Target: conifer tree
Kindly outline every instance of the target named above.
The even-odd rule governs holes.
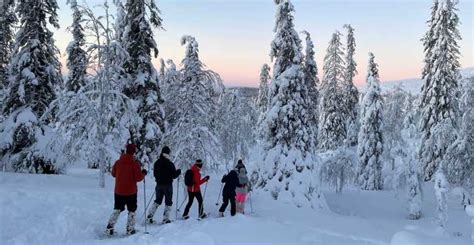
[[[126,20],[125,31],[123,32],[122,43],[129,56],[124,63],[124,68],[128,82],[125,84],[124,93],[137,102],[137,111],[140,116],[140,127],[129,129],[132,133],[131,140],[138,145],[139,150],[138,157],[144,164],[153,162],[159,155],[159,146],[161,142],[164,131],[164,118],[162,106],[163,100],[162,100],[159,86],[158,75],[151,61],[153,51],[156,58],[158,54],[158,49],[153,34],[152,27],[158,28],[162,28],[162,20],[159,16],[160,12],[153,0],[128,0],[126,4]]]
[[[257,186],[269,192],[275,200],[291,201],[297,206],[309,206],[313,208],[324,208],[325,204],[320,194],[317,190],[315,167],[315,160],[312,154],[314,143],[312,139],[313,133],[309,123],[309,109],[306,97],[308,93],[304,77],[302,48],[301,41],[294,27],[293,17],[294,5],[288,0],[276,0],[277,12],[274,32],[275,36],[271,44],[270,56],[274,62],[272,81],[269,92],[269,107],[265,116],[263,142],[265,153],[264,159],[259,167],[259,178],[257,182]]]
[[[73,41],[70,42],[67,48],[67,52],[68,56],[67,65],[69,72],[68,78],[66,82],[66,90],[76,92],[86,84],[86,78],[88,62],[87,59],[87,54],[83,48],[85,44],[85,39],[84,30],[82,26],[82,14],[77,4],[77,0],[68,0],[68,2],[71,6],[73,13],[73,23],[70,28],[73,35]]]
[[[0,16],[0,55],[0,74],[0,102],[3,102],[3,96],[5,96],[6,91],[4,91],[8,86],[8,65],[10,61],[10,56],[12,52],[13,48],[14,35],[13,30],[13,25],[16,21],[16,17],[14,13],[14,0],[3,0],[0,4],[0,10],[2,14]]]
[[[369,52],[369,60],[367,80],[368,88],[362,102],[361,119],[361,128],[359,132],[358,143],[359,167],[358,182],[362,189],[367,190],[381,190],[383,184],[381,175],[382,165],[381,157],[383,150],[382,123],[382,109],[383,104],[381,94],[377,64],[375,63],[373,54]]]
[[[320,101],[319,106],[319,129],[318,137],[319,149],[323,151],[330,150],[334,150],[343,144],[346,135],[344,111],[342,94],[341,91],[341,84],[343,83],[344,67],[344,62],[343,58],[342,45],[340,41],[340,33],[336,31],[333,35],[328,47],[326,55],[324,59],[324,68],[323,66],[324,75],[322,80]]]
[[[318,113],[319,85],[318,70],[314,55],[315,55],[314,46],[313,42],[310,35],[307,31],[303,31],[303,33],[306,37],[306,46],[303,66],[306,85],[307,87],[308,93],[307,97],[308,101],[309,110],[311,127],[314,127],[313,133],[317,133],[318,122],[319,112]],[[316,135],[317,134],[313,135],[315,143],[316,141]]]
[[[459,59],[459,49],[457,41],[461,38],[457,27],[459,23],[456,6],[457,1],[453,0],[442,0],[434,2],[431,20],[429,22],[429,29],[423,40],[425,51],[425,66],[423,72],[424,83],[422,87],[420,108],[422,115],[420,126],[422,134],[422,138],[418,153],[418,157],[423,167],[425,181],[430,180],[439,167],[445,156],[447,148],[453,143],[453,137],[440,137],[440,134],[448,134],[456,129],[456,122],[458,114],[457,103],[455,94],[458,88],[458,83],[459,75],[458,70],[460,66]]]
[[[257,99],[256,103],[257,105],[257,109],[259,113],[265,113],[268,107],[268,103],[269,83],[271,78],[270,73],[270,67],[266,64],[264,64],[261,69],[260,75],[260,79],[259,90]]]
[[[346,124],[346,128],[347,136],[349,144],[353,145],[357,144],[357,139],[358,125],[357,121],[358,117],[358,109],[359,93],[357,89],[354,85],[353,79],[357,73],[356,66],[357,68],[357,64],[354,59],[355,48],[356,46],[354,35],[354,28],[350,25],[343,25],[347,30],[347,38],[345,60],[346,65],[344,75],[344,81],[342,89],[343,93],[342,97],[344,101],[345,116],[347,119]]]
[[[5,121],[0,128],[0,138],[5,139],[0,146],[2,154],[2,161],[10,164],[9,170],[20,171],[34,171],[48,173],[61,171],[61,166],[55,166],[51,161],[51,155],[46,148],[44,139],[51,130],[47,125],[51,118],[39,121],[52,101],[56,98],[56,91],[62,84],[62,77],[60,73],[60,63],[57,56],[59,52],[54,44],[53,33],[48,29],[48,25],[59,28],[57,13],[58,6],[55,0],[38,1],[34,0],[19,1],[16,10],[19,20],[19,29],[15,38],[15,45],[9,67],[11,78],[3,110],[7,117]]]

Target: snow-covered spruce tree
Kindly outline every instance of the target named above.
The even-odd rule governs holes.
[[[77,92],[80,88],[86,84],[86,72],[88,64],[86,51],[83,48],[85,44],[85,39],[84,30],[82,26],[82,14],[80,10],[77,5],[77,0],[68,0],[68,2],[71,6],[73,13],[73,22],[69,29],[73,35],[73,41],[70,42],[67,48],[68,59],[67,60],[67,66],[69,70],[68,77],[66,81],[66,89],[69,91]]]
[[[254,131],[254,136],[257,140],[261,140],[263,137],[263,129],[264,125],[263,123],[265,119],[266,113],[268,109],[269,99],[269,87],[271,78],[270,71],[270,67],[266,64],[264,64],[261,69],[260,76],[260,81],[258,95],[256,99],[256,104],[255,106],[257,111],[258,117],[257,124],[253,127]]]
[[[358,175],[358,184],[365,190],[381,190],[383,186],[381,171],[382,169],[382,162],[381,157],[383,150],[382,123],[383,125],[382,117],[383,103],[381,95],[381,91],[379,81],[379,77],[377,65],[374,60],[374,55],[369,52],[369,60],[367,80],[367,90],[362,102],[361,119],[361,127],[359,132],[358,141],[359,168]]]
[[[350,25],[343,25],[347,30],[347,38],[345,60],[346,65],[344,73],[344,81],[342,89],[343,92],[342,97],[343,98],[346,121],[346,128],[347,136],[349,144],[355,146],[357,143],[359,125],[358,124],[358,110],[359,92],[354,85],[353,80],[357,73],[356,69],[357,65],[354,59],[355,48],[356,46],[354,35],[354,28]]]
[[[126,24],[122,39],[123,46],[127,50],[129,57],[124,64],[124,68],[129,82],[125,84],[124,93],[129,97],[135,101],[140,117],[140,124],[139,128],[131,128],[132,136],[132,141],[136,143],[138,147],[138,159],[145,164],[155,161],[159,156],[159,148],[164,132],[164,118],[162,106],[163,102],[158,84],[158,75],[151,61],[151,52],[154,52],[155,58],[158,54],[157,45],[153,37],[152,26],[156,28],[161,28],[162,20],[159,16],[159,10],[153,0],[128,0],[126,4]]]
[[[426,181],[430,180],[443,160],[447,148],[453,143],[445,139],[436,143],[436,136],[433,131],[438,125],[443,124],[444,129],[453,132],[456,127],[456,122],[458,115],[456,98],[455,94],[457,90],[459,77],[458,68],[460,67],[459,60],[459,48],[457,42],[461,37],[457,28],[459,21],[456,11],[456,0],[442,0],[440,1],[435,1],[431,19],[429,22],[429,29],[423,40],[425,48],[425,66],[423,72],[424,83],[422,87],[420,108],[422,112],[422,118],[420,123],[420,127],[422,132],[422,138],[418,153],[419,158],[424,170],[424,178]]]
[[[0,146],[2,162],[9,165],[7,170],[20,171],[33,171],[47,173],[54,173],[62,171],[62,166],[55,166],[51,159],[52,155],[47,148],[44,141],[51,133],[51,129],[48,125],[52,118],[42,121],[38,121],[56,96],[56,90],[62,83],[62,78],[60,72],[60,63],[57,56],[59,52],[54,43],[53,34],[48,28],[48,24],[59,29],[57,17],[58,4],[55,0],[38,1],[34,0],[25,0],[18,3],[16,9],[19,19],[19,29],[15,38],[15,46],[13,51],[9,68],[11,77],[7,95],[5,99],[3,111],[7,116],[0,129],[0,137],[2,141]]]
[[[319,82],[317,65],[315,59],[314,45],[310,35],[306,30],[302,32],[306,37],[306,46],[304,60],[303,64],[304,74],[304,79],[306,83],[308,94],[307,96],[309,109],[308,113],[310,114],[310,126],[314,128],[314,141],[317,142],[317,136],[316,138],[318,123],[318,112],[319,86]]]
[[[323,196],[319,193],[317,185],[317,178],[315,169],[316,159],[312,153],[314,149],[314,144],[312,140],[313,130],[309,124],[309,110],[306,96],[307,90],[304,78],[302,47],[298,34],[294,28],[293,18],[294,6],[289,0],[276,0],[277,12],[274,32],[275,36],[272,42],[270,55],[274,62],[272,82],[269,91],[269,108],[265,117],[263,144],[265,153],[263,162],[258,167],[259,178],[257,182],[257,187],[269,192],[275,200],[292,202],[298,207],[307,206],[317,209],[326,207]]]
[[[270,71],[270,67],[266,64],[264,64],[261,69],[260,76],[260,80],[258,96],[257,98],[256,105],[258,112],[261,114],[265,113],[268,108],[269,85],[271,78]]]
[[[167,108],[174,108],[167,117],[169,120],[169,129],[166,134],[165,143],[170,146],[173,151],[173,157],[177,160],[180,167],[186,167],[197,159],[201,159],[206,163],[205,168],[217,168],[221,162],[221,149],[217,131],[215,115],[217,111],[218,100],[223,88],[222,80],[218,74],[210,70],[205,70],[204,65],[199,58],[199,47],[197,42],[193,36],[182,36],[181,43],[185,48],[185,57],[182,61],[183,67],[181,71],[180,80],[176,83],[171,83],[169,91],[173,92],[173,97],[169,97],[165,102]]]
[[[457,139],[448,147],[443,166],[445,167],[444,171],[446,174],[448,181],[454,186],[459,187],[459,186],[467,188],[472,187],[474,183],[471,182],[474,180],[474,77],[470,77],[472,78],[466,79],[462,87],[461,110],[463,112],[460,123],[460,127],[457,134]]]
[[[342,47],[340,40],[340,33],[336,31],[333,35],[328,47],[326,57],[325,55],[323,68],[324,74],[321,86],[319,109],[318,143],[320,151],[334,150],[343,144],[346,135],[344,109],[342,105],[343,103],[342,93],[340,87],[343,82],[344,66]]]
[[[446,179],[443,171],[442,168],[439,168],[436,173],[435,176],[434,186],[437,202],[437,206],[438,216],[436,220],[436,223],[440,232],[445,232],[446,224],[448,219],[447,208],[447,194],[449,190],[449,185]]]
[[[109,13],[108,4],[102,6],[105,11],[104,15],[96,16],[97,12],[87,7],[79,6],[84,16],[85,29],[96,43],[91,43],[87,51],[91,54],[92,68],[95,74],[91,82],[86,84],[76,92],[70,91],[61,96],[53,102],[52,106],[58,108],[57,117],[60,123],[57,130],[57,135],[50,144],[62,145],[63,161],[68,162],[85,162],[91,167],[100,167],[99,186],[104,188],[105,184],[104,178],[106,170],[117,158],[130,135],[128,129],[129,125],[136,126],[138,117],[130,99],[122,93],[122,76],[123,70],[121,64],[115,62],[116,59],[123,60],[127,58],[126,52],[120,48],[120,43],[114,40],[114,33],[110,25],[112,17]]]
[[[2,14],[0,16],[0,55],[0,74],[0,101],[3,106],[3,99],[5,95],[6,91],[5,91],[8,86],[8,65],[10,61],[10,56],[12,52],[13,46],[14,36],[13,29],[13,25],[16,21],[16,17],[14,13],[14,0],[3,0],[0,4],[0,10]],[[3,114],[0,107],[0,122],[2,121],[1,118]]]

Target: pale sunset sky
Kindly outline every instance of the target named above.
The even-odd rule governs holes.
[[[179,65],[184,55],[184,49],[180,44],[180,37],[186,34],[195,36],[200,45],[200,57],[207,67],[219,73],[227,86],[248,86],[257,87],[260,69],[263,63],[270,63],[269,52],[273,34],[275,7],[274,0],[157,0],[156,3],[161,10],[165,31],[155,30],[155,38],[159,47],[159,58],[172,59]],[[295,24],[298,31],[306,30],[311,33],[315,45],[316,57],[320,76],[322,76],[322,61],[332,33],[337,30],[344,33],[343,24],[350,24],[354,27],[357,46],[355,57],[359,73],[356,79],[357,85],[362,85],[365,81],[368,52],[373,52],[379,65],[382,81],[395,80],[420,77],[423,61],[423,47],[420,40],[428,28],[426,24],[430,14],[431,0],[292,0],[295,7]],[[461,62],[462,67],[473,67],[474,0],[461,0],[458,6],[461,23],[459,28],[463,39],[460,43],[462,57]],[[65,30],[72,23],[72,13],[65,0],[58,0],[60,7],[59,16],[61,28],[55,31],[56,44],[61,51],[63,65],[65,66],[65,48],[73,36]],[[102,0],[87,0],[90,6],[102,3]],[[159,59],[153,61],[159,70]]]

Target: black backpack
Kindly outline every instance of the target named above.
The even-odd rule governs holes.
[[[184,181],[186,186],[191,187],[192,187],[194,183],[193,178],[193,171],[190,169],[189,169],[185,172],[185,176]]]

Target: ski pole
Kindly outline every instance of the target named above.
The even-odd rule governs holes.
[[[144,205],[146,205],[146,183],[145,179],[146,181],[146,175],[143,179],[144,197]],[[145,222],[145,233],[143,234],[148,234],[147,229],[147,222]],[[145,206],[144,213],[144,217],[146,214],[146,208]]]
[[[178,212],[182,210],[181,209],[185,202],[188,198],[188,196],[184,199],[183,200],[178,209],[177,210]]]
[[[156,189],[155,189],[147,204],[146,208],[145,206],[145,211],[143,215],[142,219],[145,219],[146,217],[146,210],[148,210],[148,208],[153,200],[154,200],[154,197],[156,193]]]
[[[179,202],[179,186],[180,178],[178,175],[177,184],[176,199],[175,214],[175,218],[177,221],[178,217],[178,206],[177,206]]]
[[[219,204],[220,197],[222,192],[224,183],[222,183],[221,186],[220,191],[218,197],[218,198],[215,205],[218,206]]]
[[[204,193],[202,200],[203,204],[201,206],[200,215],[203,214],[204,210],[203,211],[204,207],[204,202],[206,194],[208,184],[207,180],[206,183]]]

